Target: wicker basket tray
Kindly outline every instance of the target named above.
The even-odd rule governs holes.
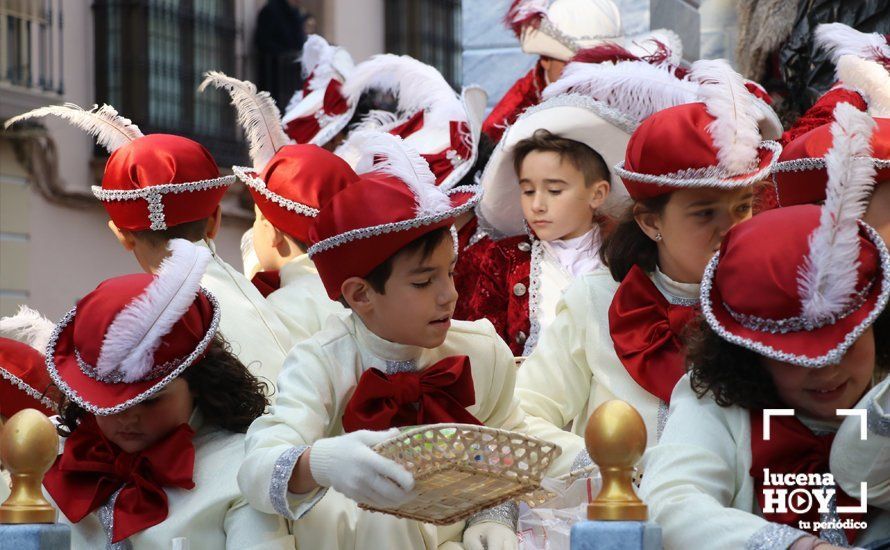
[[[376,452],[404,466],[415,478],[414,499],[396,509],[381,508],[360,504],[363,508],[436,525],[447,525],[467,518],[479,511],[535,491],[552,461],[561,454],[559,446],[521,434],[482,426],[463,424],[436,424],[407,429],[398,436],[374,446]]]

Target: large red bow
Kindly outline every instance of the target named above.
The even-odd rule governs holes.
[[[362,374],[354,394],[345,407],[343,418],[343,428],[348,432],[364,429],[383,430],[395,427],[440,423],[460,423],[481,425],[482,423],[465,409],[476,402],[469,357],[465,356],[454,356],[446,358],[419,372],[405,372],[388,375],[372,367]]]
[[[117,542],[164,521],[168,513],[168,501],[163,486],[191,489],[195,486],[192,479],[194,467],[195,451],[192,441],[195,432],[186,424],[181,425],[164,438],[147,449],[137,453],[126,453],[108,440],[97,426],[93,416],[85,418],[65,443],[64,451],[44,477],[44,486],[68,519],[76,523],[108,501],[114,492],[122,488],[114,503],[112,542]]]
[[[285,133],[292,139],[301,144],[308,143],[322,129],[316,112],[290,120],[285,126]],[[321,111],[322,116],[332,117],[344,114],[349,108],[348,102],[341,92],[342,85],[339,80],[331,79],[325,91]]]
[[[756,495],[762,509],[767,505],[764,488],[786,489],[789,494],[799,486],[772,486],[764,475],[764,469],[768,469],[771,474],[781,475],[792,474],[825,474],[829,472],[829,459],[832,442],[836,434],[816,435],[795,416],[770,416],[770,441],[765,441],[763,435],[763,409],[750,410],[752,466],[749,472],[754,482]],[[807,513],[798,514],[789,507],[786,513],[763,513],[764,518],[802,530],[800,520],[809,521],[811,526],[820,520],[818,501],[814,497]],[[835,486],[837,506],[857,506],[859,502],[847,495],[839,486]],[[841,514],[841,521],[850,518],[861,521],[865,514]],[[846,530],[847,540],[852,542],[858,532],[853,528]],[[807,491],[821,487],[801,487]],[[811,532],[818,535],[818,531],[811,528]]]
[[[642,387],[663,401],[669,403],[671,394],[676,384],[685,372],[685,349],[680,337],[684,327],[697,315],[697,308],[670,304],[642,269],[634,265],[621,283],[610,306],[608,316],[611,337],[618,357],[632,378]]]
[[[268,298],[270,294],[280,289],[281,285],[280,272],[278,269],[273,271],[259,271],[255,273],[251,280],[252,283],[262,295],[264,298]]]

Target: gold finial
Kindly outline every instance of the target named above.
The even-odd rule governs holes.
[[[585,431],[585,442],[590,457],[599,467],[602,479],[602,488],[596,497],[588,506],[588,520],[623,521],[646,521],[648,517],[647,507],[636,495],[632,482],[633,470],[645,451],[647,439],[646,427],[639,413],[629,404],[620,400],[611,400],[602,404],[592,413]]]
[[[58,455],[59,437],[54,426],[45,415],[34,409],[25,409],[10,417],[0,435],[0,460],[6,469],[10,471],[12,479],[11,495],[0,507],[0,524],[54,523],[56,518],[56,510],[43,498],[42,487],[43,476],[52,465]]]

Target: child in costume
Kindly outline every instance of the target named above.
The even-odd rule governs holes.
[[[267,406],[262,384],[229,350],[225,340],[218,335],[221,313],[217,299],[199,285],[212,252],[180,238],[169,241],[170,253],[154,274],[135,274],[108,279],[80,300],[74,308],[59,321],[47,347],[49,375],[65,397],[60,404],[60,435],[65,436],[63,451],[44,478],[44,487],[72,528],[72,548],[169,548],[173,539],[186,538],[190,549],[293,548],[294,541],[282,519],[250,508],[237,488],[236,471],[244,456],[244,430]]]
[[[87,111],[71,104],[36,109],[7,121],[7,126],[21,120],[49,115],[58,116],[92,134],[111,154],[106,164],[101,187],[93,186],[93,193],[102,202],[110,217],[109,227],[125,250],[133,253],[142,268],[149,273],[155,271],[168,253],[167,244],[172,239],[183,238],[211,251],[211,259],[202,282],[220,301],[222,318],[220,330],[239,360],[255,374],[270,381],[275,380],[292,342],[290,335],[275,312],[248,279],[217,255],[212,240],[219,230],[221,218],[220,200],[236,176],[222,176],[210,153],[201,145],[187,138],[165,134],[143,135],[137,126],[107,105]]]
[[[666,548],[831,548],[867,545],[872,538],[890,533],[890,513],[872,508],[861,514],[860,502],[845,494],[828,473],[829,455],[834,435],[842,419],[837,410],[853,408],[872,383],[888,375],[887,348],[890,341],[885,315],[890,289],[890,253],[874,229],[859,221],[875,170],[865,155],[874,124],[869,116],[842,103],[836,108],[832,148],[825,158],[830,176],[825,206],[803,205],[767,211],[731,229],[707,268],[701,287],[702,324],[690,337],[688,364],[691,371],[677,384],[671,399],[670,416],[660,442],[643,457],[644,474],[640,494],[649,507],[651,519],[661,525]],[[804,505],[798,490],[811,494],[812,506]],[[792,409],[790,416],[766,409]]]
[[[267,92],[258,92],[252,83],[235,79],[218,72],[209,72],[199,90],[209,85],[225,88],[230,94],[248,138],[253,168],[233,167],[235,174],[248,188],[255,202],[256,219],[253,226],[252,243],[262,270],[254,278],[254,283],[274,308],[296,342],[302,341],[322,329],[327,316],[344,312],[341,304],[328,298],[317,270],[308,255],[309,229],[319,210],[334,195],[359,178],[346,162],[332,153],[314,145],[293,145],[277,123],[279,114],[274,102]]]
[[[777,143],[763,140],[761,136],[778,137],[782,127],[746,89],[744,80],[723,61],[696,61],[688,78],[679,82],[646,76],[652,89],[647,95],[661,103],[686,100],[691,89],[692,102],[666,108],[642,120],[627,144],[625,160],[615,168],[633,201],[603,245],[602,257],[608,268],[576,279],[556,307],[556,317],[518,373],[517,393],[533,434],[557,443],[568,434],[561,429],[571,423],[571,433],[583,435],[589,415],[606,400],[621,399],[636,407],[645,422],[650,446],[658,440],[674,385],[684,372],[684,349],[679,336],[697,309],[699,286],[705,267],[729,228],[750,217],[755,183],[767,178],[780,150]]]
[[[847,102],[872,116],[877,124],[867,153],[876,169],[875,178],[876,184],[863,218],[865,222],[874,227],[885,241],[890,240],[890,177],[890,46],[885,35],[861,33],[839,23],[822,24],[816,29],[817,43],[832,53],[839,83],[822,97],[806,115],[786,134],[787,142],[774,172],[780,206],[823,202],[826,196],[826,183],[828,178],[824,156],[831,146],[831,126],[835,105]]]
[[[513,395],[515,371],[512,355],[488,322],[451,322],[456,295],[451,275],[456,258],[451,223],[478,201],[478,188],[456,188],[447,193],[435,185],[435,176],[420,156],[392,134],[363,130],[350,138],[362,155],[358,170],[363,177],[331,199],[316,218],[310,252],[330,297],[346,303],[351,311],[346,316],[329,318],[326,329],[294,347],[279,380],[279,397],[270,414],[257,420],[248,432],[247,457],[239,473],[239,483],[251,503],[259,509],[292,519],[298,544],[314,548],[433,548],[451,541],[463,541],[467,548],[516,548],[516,508],[506,505],[482,512],[468,521],[441,527],[359,510],[355,501],[394,506],[409,499],[414,479],[404,468],[374,453],[370,447],[398,433],[397,427],[443,422],[482,424],[509,430],[523,427],[523,416]],[[316,504],[325,512],[314,513]]]

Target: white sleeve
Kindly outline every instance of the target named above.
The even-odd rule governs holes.
[[[244,498],[238,498],[232,505],[226,514],[223,525],[226,535],[226,550],[233,550],[248,549],[255,550],[291,550],[296,547],[294,537],[289,532],[286,521],[280,516],[263,513],[249,506]]]
[[[737,476],[740,446],[750,445],[750,426],[745,423],[747,417],[736,407],[720,407],[710,398],[699,399],[690,387],[689,378],[686,374],[674,390],[671,400],[670,415],[660,442],[645,453],[643,460],[643,477],[639,495],[649,507],[649,518],[661,526],[665,548],[731,548],[766,549],[785,548],[807,533],[781,524],[773,523],[751,512],[734,508],[733,503],[737,500],[739,480]]]

